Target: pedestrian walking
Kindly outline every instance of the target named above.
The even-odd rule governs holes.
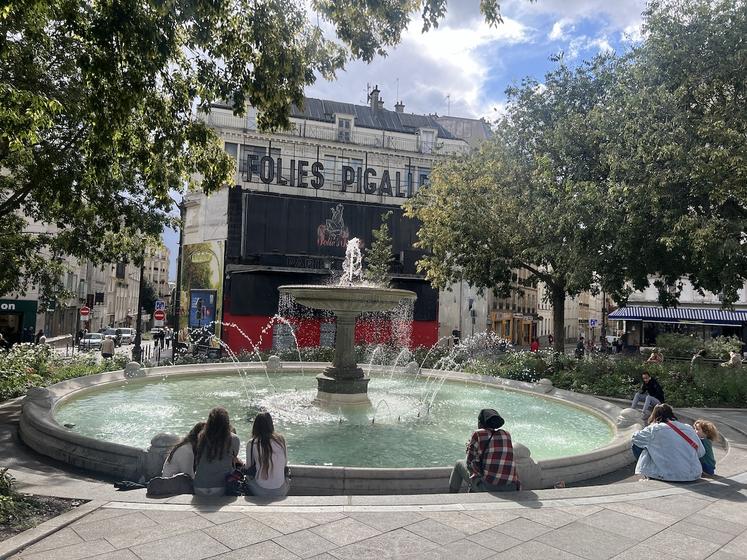
[[[101,354],[103,359],[109,359],[113,357],[115,349],[115,343],[114,339],[107,335],[102,342],[101,347]]]
[[[170,346],[171,340],[172,340],[173,332],[171,328],[167,327],[166,328],[165,343],[167,350]]]

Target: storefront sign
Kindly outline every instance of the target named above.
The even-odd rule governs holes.
[[[325,183],[324,166],[320,161],[310,162],[306,160],[290,159],[288,167],[284,167],[283,157],[264,156],[260,157],[256,154],[247,154],[245,171],[243,181],[250,182],[255,178],[252,169],[258,169],[259,180],[263,183],[302,188],[322,189]],[[373,167],[354,167],[345,165],[341,167],[342,177],[340,191],[403,198],[410,198],[413,193],[413,174],[410,170],[391,173],[387,168],[379,175]]]

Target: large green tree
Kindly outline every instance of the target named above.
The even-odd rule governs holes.
[[[725,304],[733,303],[747,276],[747,63],[747,11],[744,0],[652,0],[645,13],[645,42],[621,58],[603,57],[572,70],[561,66],[540,83],[530,80],[508,91],[508,114],[496,125],[496,136],[476,153],[446,162],[433,172],[430,186],[420,191],[407,210],[423,222],[418,243],[432,253],[420,263],[430,279],[440,287],[461,279],[506,294],[511,288],[511,268],[522,267],[531,272],[528,282],[545,281],[554,310],[555,349],[563,348],[563,304],[566,296],[602,288],[623,304],[632,291],[646,287],[652,277],[663,305],[676,303],[684,276],[698,288],[720,293]]]
[[[606,143],[604,150],[609,166],[622,228],[638,223],[638,235],[621,237],[619,263],[637,288],[647,284],[646,274],[654,274],[662,303],[674,304],[682,288],[680,278],[688,278],[695,287],[722,294],[724,304],[735,302],[747,275],[747,39],[747,4],[742,0],[651,0],[644,15],[645,42],[626,57],[618,69],[617,79],[602,117]]]
[[[265,129],[287,126],[291,103],[302,104],[304,88],[320,76],[331,78],[350,56],[368,61],[399,41],[412,16],[420,11],[425,29],[436,25],[445,14],[446,0],[313,0],[312,7],[335,28],[338,38],[327,40],[318,26],[311,23],[303,0],[10,0],[0,8],[0,294],[23,290],[34,283],[50,294],[58,290],[59,256],[69,254],[100,262],[134,258],[140,253],[140,236],[157,237],[170,219],[173,192],[189,186],[211,192],[223,184],[232,174],[232,162],[222,151],[215,135],[197,115],[215,101],[226,101],[241,115],[247,102],[259,110],[258,126]],[[496,0],[481,0],[480,6],[487,22],[501,22]],[[51,224],[56,230],[41,235],[35,232],[34,223]]]
[[[564,342],[564,302],[567,295],[574,295],[599,285],[598,264],[609,256],[608,239],[615,235],[617,225],[610,215],[606,192],[608,169],[600,153],[601,145],[596,113],[614,76],[615,59],[601,57],[572,71],[563,65],[546,76],[542,84],[530,79],[508,90],[509,103],[506,115],[495,127],[495,136],[477,151],[443,163],[433,170],[430,185],[420,190],[407,207],[407,215],[420,219],[419,245],[430,253],[419,263],[432,283],[442,288],[464,278],[480,288],[492,288],[498,295],[506,295],[513,289],[522,289],[512,281],[514,268],[525,268],[530,274],[524,284],[535,285],[542,280],[547,286],[554,311],[555,347],[562,350]],[[609,278],[607,283],[623,285],[623,278]]]

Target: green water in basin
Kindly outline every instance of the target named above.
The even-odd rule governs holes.
[[[429,411],[422,399],[435,384],[424,379],[374,374],[369,385],[370,407],[344,407],[324,410],[312,403],[316,393],[316,380],[312,374],[284,373],[280,375],[249,374],[244,382],[238,373],[203,377],[168,376],[155,380],[127,382],[122,385],[84,392],[63,403],[54,413],[59,424],[75,424],[71,431],[106,441],[147,448],[152,437],[159,432],[185,434],[198,420],[204,420],[212,407],[220,405],[227,409],[242,443],[241,457],[251,431],[251,419],[263,406],[273,414],[276,429],[282,432],[288,441],[289,459],[292,464],[368,467],[419,467],[448,466],[465,455],[465,445],[476,425],[477,414],[481,408],[495,408],[506,420],[505,426],[514,440],[528,446],[535,461],[585,453],[611,442],[613,432],[609,424],[594,415],[559,402],[493,387],[448,380],[441,387]]]

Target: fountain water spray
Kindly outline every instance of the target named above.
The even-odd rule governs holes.
[[[360,246],[360,241],[356,236],[347,242],[345,258],[342,266],[343,270],[343,274],[340,281],[340,285],[352,285],[355,279],[362,280],[362,256]]]

